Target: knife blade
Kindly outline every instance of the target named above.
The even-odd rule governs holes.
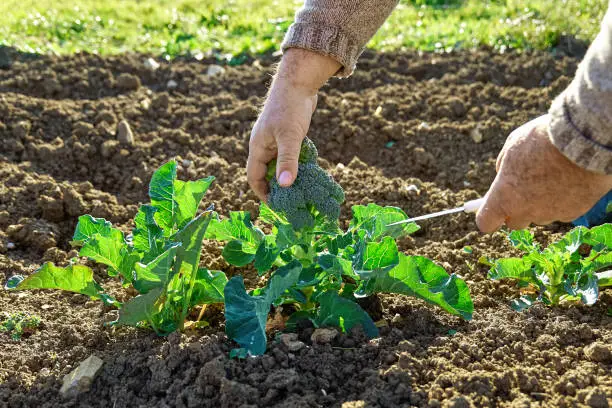
[[[483,197],[479,199],[473,200],[466,202],[463,206],[451,209],[449,209],[432,213],[415,217],[397,222],[386,225],[388,226],[392,226],[411,222],[420,221],[428,219],[442,216],[461,212],[470,213],[476,213],[480,207],[481,207],[485,200]]]

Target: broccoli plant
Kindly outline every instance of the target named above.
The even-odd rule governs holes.
[[[538,301],[548,305],[556,305],[562,302],[580,302],[587,305],[593,305],[597,300],[600,287],[608,287],[612,286],[612,251],[612,224],[605,224],[591,229],[583,227],[575,228],[559,240],[542,250],[532,234],[529,230],[512,231],[509,235],[511,244],[527,254],[520,258],[508,258],[491,261],[486,259],[480,260],[491,267],[489,277],[494,280],[505,279],[515,279],[521,288],[522,296],[512,302],[512,307],[519,311],[526,309]]]
[[[0,323],[0,332],[4,332],[10,335],[11,339],[16,340],[20,340],[24,334],[32,334],[39,326],[41,322],[41,318],[35,315],[31,315],[21,312],[10,314],[3,312],[3,317]]]
[[[225,288],[226,333],[247,352],[256,355],[266,351],[266,324],[271,308],[282,305],[291,305],[292,314],[285,325],[293,329],[300,320],[310,320],[316,327],[335,326],[346,332],[359,324],[370,338],[378,335],[377,327],[365,310],[357,303],[357,299],[377,293],[395,293],[417,297],[439,306],[448,312],[466,319],[471,319],[473,305],[467,284],[456,275],[448,275],[444,269],[428,259],[418,256],[406,256],[398,251],[396,239],[419,230],[417,224],[388,225],[408,218],[400,208],[379,206],[374,204],[353,206],[351,223],[345,231],[338,224],[339,206],[342,202],[339,187],[315,162],[302,163],[296,181],[297,186],[275,192],[275,180],[271,179],[270,206],[261,203],[258,221],[269,226],[267,235],[252,223],[249,212],[232,212],[227,219],[213,218],[206,233],[206,237],[226,242],[222,253],[227,262],[238,267],[252,263],[260,276],[270,274],[265,286],[251,291],[246,290],[242,277],[236,276],[230,279]],[[310,175],[317,174],[317,179],[325,190],[313,195],[304,187],[317,188]],[[316,156],[316,150],[309,147],[301,153],[311,161]],[[308,173],[308,180],[302,180],[302,169],[318,166],[315,173]],[[290,200],[294,205],[283,204],[282,199]]]
[[[136,326],[149,326],[159,334],[166,334],[182,328],[191,310],[196,306],[223,302],[223,289],[227,280],[225,273],[198,267],[204,234],[213,216],[212,210],[197,215],[200,202],[214,179],[210,177],[194,181],[181,181],[176,178],[177,166],[175,161],[171,161],[160,167],[153,175],[149,187],[150,204],[140,206],[134,221],[135,227],[128,236],[104,219],[86,215],[80,216],[71,244],[80,248],[79,255],[106,266],[107,275],[119,277],[125,286],[132,286],[139,294],[123,304],[108,294],[96,280],[92,269],[73,260],[67,267],[59,267],[51,263],[44,264],[38,271],[26,278],[15,276],[8,280],[7,288],[16,290],[35,289],[57,289],[80,293],[119,308],[119,317],[113,324]]]

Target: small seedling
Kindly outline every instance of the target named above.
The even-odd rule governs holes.
[[[160,334],[166,334],[184,328],[186,319],[192,310],[201,305],[223,302],[223,289],[227,280],[224,272],[208,270],[199,266],[204,234],[213,216],[212,210],[197,215],[200,202],[214,179],[210,177],[194,181],[182,181],[177,179],[177,165],[174,160],[162,166],[153,174],[149,188],[150,204],[141,206],[134,220],[135,227],[128,236],[104,219],[85,215],[80,217],[71,244],[80,248],[79,255],[106,266],[108,275],[120,278],[124,286],[131,286],[140,294],[123,304],[107,293],[102,286],[95,281],[91,267],[74,263],[62,268],[48,262],[30,277],[12,277],[7,284],[7,289],[58,289],[79,293],[119,308],[119,318],[111,324],[134,326],[148,326]],[[197,326],[204,326],[205,322],[199,322]]]
[[[17,341],[21,339],[23,335],[30,335],[38,328],[41,322],[40,317],[21,312],[18,312],[11,314],[4,312],[2,315],[2,319],[0,323],[0,331],[9,334],[12,339]]]
[[[523,310],[538,302],[550,305],[556,305],[562,302],[580,302],[587,305],[592,305],[597,301],[600,287],[612,287],[612,224],[605,224],[590,229],[583,227],[575,228],[559,240],[542,250],[529,230],[513,231],[508,236],[513,245],[527,254],[521,258],[510,258],[495,260],[480,259],[482,263],[488,264],[491,268],[489,274],[490,279],[516,279],[524,293],[520,298],[512,302],[512,307],[516,310]]]

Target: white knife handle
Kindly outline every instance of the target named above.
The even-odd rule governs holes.
[[[484,204],[485,200],[485,198],[482,198],[478,199],[469,201],[464,204],[464,212],[467,213],[474,213],[478,211],[480,207]]]

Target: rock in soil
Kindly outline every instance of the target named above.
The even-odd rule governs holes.
[[[316,328],[311,336],[311,340],[313,343],[326,344],[330,343],[334,339],[337,337],[338,333],[337,329],[329,328]]]
[[[89,391],[95,377],[103,364],[103,360],[94,355],[92,355],[80,363],[78,367],[64,377],[62,386],[60,392],[64,397],[73,396]]]
[[[130,146],[134,144],[134,137],[131,129],[126,119],[119,122],[117,129],[117,138],[119,142],[125,145],[130,145]]]

